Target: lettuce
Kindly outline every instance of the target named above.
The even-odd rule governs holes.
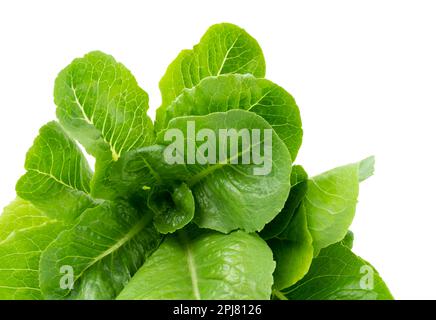
[[[352,252],[352,234],[349,229],[355,213],[360,184],[374,173],[373,157],[310,177],[301,165],[295,164],[303,136],[299,109],[293,97],[285,89],[265,78],[265,60],[258,42],[240,27],[226,23],[212,26],[192,50],[183,50],[169,66],[159,85],[163,100],[154,123],[147,114],[149,106],[147,93],[140,88],[131,72],[113,57],[97,50],[75,60],[60,72],[55,82],[54,95],[57,119],[43,126],[26,156],[25,173],[16,184],[17,198],[6,207],[0,218],[0,299],[393,299],[376,269]],[[94,171],[88,164],[80,146],[96,160]]]

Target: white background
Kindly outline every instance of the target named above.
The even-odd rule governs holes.
[[[435,252],[436,238],[435,182],[436,92],[436,1],[409,1],[331,1],[235,1],[128,1],[15,1],[1,1],[0,8],[0,136],[1,146],[0,179],[0,205],[4,206],[13,199],[15,182],[23,172],[24,157],[40,126],[54,118],[55,108],[52,99],[53,82],[58,72],[74,58],[96,49],[112,54],[132,71],[140,84],[150,95],[152,115],[160,102],[158,83],[167,66],[182,48],[191,48],[211,24],[222,22],[232,22],[244,28],[257,39],[263,48],[267,63],[267,77],[290,91],[300,106],[304,130],[304,142],[297,161],[313,174],[372,155],[376,156],[376,175],[362,185],[358,210],[352,229],[355,233],[355,252],[374,264],[398,299],[436,298]]]

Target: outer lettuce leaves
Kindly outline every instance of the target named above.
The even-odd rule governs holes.
[[[3,212],[0,216],[0,243],[19,231],[43,224],[51,220],[42,211],[38,209],[29,202],[25,200],[21,199],[17,197],[16,199],[3,209]]]
[[[233,74],[214,77],[209,77],[204,79],[197,85],[191,89],[183,91],[172,103],[167,109],[165,127],[169,120],[176,117],[194,115],[204,115],[215,112],[224,112],[233,109],[241,109],[253,112],[263,117],[272,127],[280,138],[286,145],[291,154],[293,160],[295,159],[302,141],[302,133],[300,113],[293,97],[281,87],[266,79],[259,79],[249,74],[243,75]]]
[[[118,299],[270,299],[274,263],[270,249],[262,239],[256,235],[237,231],[227,235],[205,230],[195,232],[191,231],[187,232],[183,231],[167,237],[161,246],[146,262],[120,294]]]
[[[82,58],[76,59],[59,74],[56,80],[54,94],[57,107],[57,115],[62,125],[87,149],[89,153],[97,157],[102,153],[109,152],[116,161],[122,153],[134,148],[148,145],[153,141],[152,124],[146,113],[148,106],[148,95],[138,85],[131,73],[120,63],[116,62],[114,58],[101,52],[96,51],[87,54]]]
[[[60,231],[65,227],[62,222],[47,217],[38,209],[25,200],[18,198],[5,208],[3,213],[0,217],[0,300],[7,299],[21,299],[25,300],[42,298],[41,292],[39,286],[39,260],[41,253],[50,242],[53,241]]]
[[[281,211],[288,196],[290,185],[291,159],[286,147],[272,130],[272,165],[270,173],[266,175],[254,175],[252,170],[261,166],[253,164],[231,164],[228,160],[226,165],[222,163],[212,164],[186,164],[191,176],[186,182],[193,194],[196,202],[195,216],[194,220],[201,228],[208,228],[226,233],[236,229],[242,229],[248,232],[259,231]],[[240,110],[231,110],[224,113],[215,113],[205,116],[196,116],[176,118],[169,122],[168,129],[179,129],[183,132],[185,151],[187,147],[187,142],[190,138],[187,133],[187,124],[189,120],[195,122],[196,133],[203,128],[211,129],[217,137],[219,129],[228,128],[239,130],[243,128],[252,129],[271,129],[270,125],[262,118],[251,112]],[[158,142],[162,144],[171,144],[164,140],[165,132],[161,132],[158,136]],[[243,150],[239,154],[253,151],[251,149]],[[196,142],[197,149],[204,142]],[[189,162],[185,158],[185,163]]]
[[[91,52],[82,58],[76,59],[60,73],[56,79],[54,93],[58,119],[64,128],[85,147],[88,152],[97,158],[96,169],[92,187],[93,191],[97,192],[111,168],[112,164],[118,160],[122,154],[130,150],[152,144],[154,140],[154,131],[152,122],[146,113],[148,106],[148,94],[140,88],[131,73],[120,63],[116,62],[114,58],[101,52]]]
[[[300,208],[306,212],[307,217],[308,227],[312,236],[316,256],[321,249],[339,241],[344,238],[354,217],[359,189],[359,163],[356,163],[336,168],[314,177],[308,180],[308,190]]]
[[[275,292],[276,296],[283,299],[304,300],[378,300],[394,299],[383,281],[377,272],[369,263],[352,253],[349,248],[340,243],[338,243],[321,250],[320,254],[314,259],[311,267],[308,273],[303,279],[293,286],[280,292]]]
[[[40,276],[41,290],[45,298],[52,299],[110,299],[115,297],[129,281],[131,277],[144,262],[147,256],[153,252],[159,244],[161,237],[151,224],[152,216],[149,212],[141,213],[124,203],[115,203],[105,202],[94,208],[86,210],[71,229],[63,231],[54,242],[50,244],[42,254],[40,264]],[[66,274],[61,271],[71,267],[73,287],[59,285]]]
[[[224,23],[215,25],[209,28],[200,41],[192,50],[183,50],[169,66],[159,85],[162,97],[162,104],[157,111],[155,124],[157,132],[164,129],[169,119],[166,119],[166,109],[175,98],[186,88],[191,88],[198,84],[202,79],[211,76],[217,76],[222,74],[237,73],[241,74],[250,73],[257,77],[264,77],[265,73],[265,62],[262,51],[257,41],[242,29],[232,24]]]
[[[371,156],[359,162],[359,181],[361,182],[365,180],[374,174],[375,158],[374,156]]]
[[[363,181],[373,173],[374,158],[370,157],[358,163],[334,169],[311,179],[307,180],[307,176],[301,167],[296,167],[291,175],[291,182],[292,186],[290,194],[284,209],[260,234],[266,239],[272,239],[267,242],[273,251],[277,266],[274,275],[274,287],[279,290],[293,285],[304,276],[309,269],[313,255],[317,255],[320,249],[336,239],[340,240],[344,237],[353,218],[357,197],[359,181]],[[350,249],[352,245],[352,233],[341,242]],[[306,221],[309,213],[311,221]]]
[[[90,185],[91,171],[83,155],[78,147],[61,128],[58,123],[53,121],[42,127],[38,136],[35,140],[33,145],[27,153],[25,165],[27,172],[21,177],[16,186],[17,194],[22,198],[30,201],[36,206],[42,210],[51,217],[68,221],[72,221],[82,212],[87,208],[96,204],[89,195]]]

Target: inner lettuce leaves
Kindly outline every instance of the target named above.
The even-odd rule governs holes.
[[[242,164],[241,160],[234,165],[229,157],[215,164],[203,164],[195,163],[186,165],[190,175],[186,183],[191,190],[196,201],[196,210],[194,221],[198,226],[215,230],[226,233],[236,229],[241,229],[248,232],[259,231],[278,214],[283,207],[289,193],[290,185],[291,159],[285,145],[275,133],[271,131],[272,139],[271,143],[273,147],[271,157],[270,172],[265,175],[255,175],[256,169],[263,169],[263,165],[268,165],[268,160],[266,156],[262,165],[250,164]],[[226,112],[218,112],[203,116],[193,116],[176,118],[170,121],[166,130],[179,129],[185,138],[183,142],[184,149],[188,150],[190,142],[188,130],[188,122],[195,126],[195,136],[201,129],[207,129],[218,137],[220,128],[232,128],[236,130],[249,129],[272,130],[271,126],[261,117],[253,113],[243,110],[231,110]],[[245,150],[243,143],[239,141],[240,145],[238,157],[243,158],[245,154],[252,155],[254,144],[250,144]],[[162,131],[157,138],[158,143],[171,145],[175,142],[170,143],[164,140],[166,131]],[[193,151],[197,153],[205,141],[197,141]],[[265,139],[263,135],[258,143],[265,144]],[[219,145],[216,145],[215,155],[219,154]],[[186,164],[188,162],[188,151],[184,156]]]
[[[191,50],[183,50],[170,65],[159,83],[162,99],[154,124],[148,115],[148,96],[125,66],[106,53],[94,51],[74,60],[59,73],[54,88],[57,120],[43,125],[26,156],[25,173],[16,184],[17,198],[6,207],[0,218],[0,299],[324,299],[393,299],[375,268],[352,252],[353,236],[349,229],[355,213],[360,183],[374,174],[374,157],[330,170],[315,176],[309,176],[301,165],[294,165],[303,138],[299,107],[290,93],[265,77],[265,60],[258,42],[244,30],[234,24],[224,23],[212,26]],[[96,160],[94,171],[89,167],[80,145]],[[249,133],[249,144],[242,133]]]
[[[185,226],[194,218],[195,208],[195,200],[191,190],[189,188],[185,183],[166,189],[161,188],[153,193],[152,193],[148,201],[149,207],[155,212],[154,219],[154,225],[159,232],[163,234],[172,233],[179,229],[183,228]]]

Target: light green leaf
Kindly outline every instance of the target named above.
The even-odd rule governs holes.
[[[279,290],[291,286],[302,278],[308,272],[313,256],[312,238],[308,228],[307,223],[306,212],[300,205],[307,191],[307,174],[301,166],[294,166],[291,175],[291,190],[285,206],[276,218],[263,229],[260,234],[265,239],[270,239],[268,243],[273,252],[277,266],[274,273],[274,288]]]
[[[196,211],[194,220],[201,228],[208,228],[227,233],[236,229],[242,229],[248,232],[259,231],[281,211],[289,193],[290,185],[291,157],[284,144],[264,119],[251,112],[240,110],[231,110],[224,113],[215,113],[204,116],[196,116],[175,118],[169,122],[168,131],[162,132],[158,135],[158,143],[170,145],[165,139],[165,132],[175,133],[176,128],[180,133],[183,148],[187,151],[182,160],[186,163],[191,176],[186,182],[193,194],[196,201]],[[200,130],[207,129],[218,139],[220,129],[234,129],[238,131],[245,128],[253,136],[253,129],[261,130],[262,134],[260,141],[246,146],[238,139],[238,157],[230,157],[228,150],[224,158],[214,164],[208,163],[200,164],[198,160],[205,159],[200,156],[196,158],[193,164],[189,164],[188,154],[195,155],[205,141],[193,141],[187,129],[188,122],[195,125],[191,134],[196,136]],[[263,164],[243,164],[241,159],[246,155],[250,156],[256,143],[262,150],[272,144],[270,161],[265,156]],[[272,141],[265,143],[265,134],[269,128]],[[219,142],[212,148],[219,156]],[[231,163],[236,159],[238,164]],[[231,142],[226,145],[230,148]]]
[[[314,259],[311,267],[308,273],[303,279],[293,286],[280,292],[275,292],[278,297],[283,299],[300,300],[389,300],[393,298],[386,285],[383,281],[378,273],[369,263],[352,253],[350,249],[339,243],[337,243],[326,248],[321,251],[317,258]]]
[[[315,255],[319,254],[319,250],[339,241],[344,238],[354,217],[359,189],[359,163],[356,163],[336,168],[314,177],[308,180],[308,189],[305,197],[301,205],[307,215],[308,226],[313,239],[313,244],[315,251]]]
[[[155,212],[154,225],[159,232],[164,234],[171,233],[186,226],[194,217],[195,205],[194,198],[191,191],[185,183],[180,184],[180,185],[172,187],[171,190],[165,189],[157,191],[149,198],[149,207]]]
[[[354,235],[352,231],[348,231],[344,239],[342,239],[340,243],[344,246],[350,249],[350,251],[353,247],[354,239]]]
[[[288,239],[288,235],[290,232],[292,238],[292,231],[285,232],[287,228],[290,224],[291,220],[305,195],[307,188],[307,174],[301,166],[293,166],[291,174],[291,189],[287,200],[284,207],[278,215],[261,230],[260,234],[263,239],[267,240],[276,237],[283,239]],[[279,234],[283,233],[283,235]]]
[[[238,231],[225,235],[216,232],[203,230],[195,232],[191,230],[187,232],[183,231],[167,237],[160,247],[146,262],[120,294],[117,299],[269,299],[271,294],[272,276],[274,265],[271,251],[264,241],[256,235]]]
[[[184,164],[169,164],[165,162],[164,155],[165,146],[157,145],[153,145],[129,151],[125,153],[107,170],[107,174],[98,181],[98,187],[94,182],[94,196],[101,198],[111,200],[120,199],[128,199],[134,197],[139,193],[144,193],[144,188],[146,189],[157,186],[166,185],[174,182],[175,175],[181,179],[185,179],[190,176]]]
[[[308,271],[312,261],[313,253],[312,238],[307,226],[306,215],[304,208],[300,208],[293,217],[287,229],[287,240],[271,239],[268,243],[272,249],[277,266],[274,275],[274,288],[279,290],[291,286],[301,279]]]
[[[50,244],[41,256],[40,267],[40,277],[41,289],[45,298],[52,299],[68,298],[73,299],[110,299],[115,297],[127,283],[149,254],[156,249],[160,241],[160,236],[151,224],[152,216],[150,212],[141,213],[124,203],[105,202],[94,208],[86,210],[80,217],[74,227],[61,233],[55,241]],[[65,276],[71,276],[71,281],[61,288],[60,284]],[[68,284],[74,284],[72,289]]]
[[[13,234],[25,229],[40,225],[50,220],[42,211],[38,209],[29,202],[25,200],[21,199],[17,197],[16,199],[3,209],[3,212],[0,216],[0,243],[6,239]]]
[[[148,95],[138,85],[135,79],[128,69],[109,55],[96,51],[89,53],[82,58],[75,59],[71,64],[61,71],[56,80],[54,94],[58,117],[61,124],[87,149],[89,153],[97,157],[102,153],[110,153],[115,161],[122,153],[132,149],[148,145],[153,141],[152,123],[146,113],[148,106]]]
[[[365,180],[374,174],[375,157],[373,156],[371,156],[359,162],[359,181],[361,182]]]
[[[189,90],[184,90],[172,103],[167,109],[166,118],[167,123],[172,118],[183,116],[198,115],[205,115],[215,112],[224,112],[233,109],[240,109],[253,112],[261,116],[270,124],[277,134],[286,145],[291,154],[292,158],[295,159],[302,142],[302,133],[300,113],[293,97],[281,87],[266,79],[259,79],[249,74],[243,75],[233,74],[214,77],[209,77],[204,79],[196,86]]]
[[[89,186],[92,173],[81,151],[75,143],[62,129],[57,122],[52,121],[41,128],[38,136],[35,140],[33,145],[29,150],[27,154],[25,164],[26,174],[21,177],[17,183],[16,188],[17,194],[22,198],[31,202],[36,206],[44,211],[44,213],[51,217],[68,221],[72,221],[82,212],[89,207],[95,205],[94,201],[89,195],[90,186]]]
[[[152,122],[147,115],[148,105],[148,95],[138,85],[135,79],[128,69],[109,55],[97,51],[89,53],[82,58],[76,59],[59,74],[56,80],[54,93],[58,119],[64,128],[85,147],[88,152],[96,157],[96,168],[92,183],[92,194],[99,192],[98,188],[102,186],[101,180],[106,178],[114,163],[127,151],[152,144],[154,140],[154,131]]]
[[[159,85],[162,97],[162,104],[158,109],[156,115],[156,131],[163,130],[168,122],[166,118],[166,109],[177,96],[186,88],[191,88],[198,84],[202,79],[211,76],[217,76],[223,74],[237,73],[241,74],[250,73],[257,77],[265,77],[265,62],[262,51],[257,41],[253,38],[244,30],[235,25],[227,23],[215,25],[209,28],[200,41],[192,50],[183,50],[169,66]]]
[[[0,300],[7,299],[17,299],[22,300],[41,299],[42,297],[39,287],[39,260],[42,250],[52,242],[64,227],[63,223],[46,217],[42,212],[27,201],[18,198],[5,208],[3,213],[0,217]]]

